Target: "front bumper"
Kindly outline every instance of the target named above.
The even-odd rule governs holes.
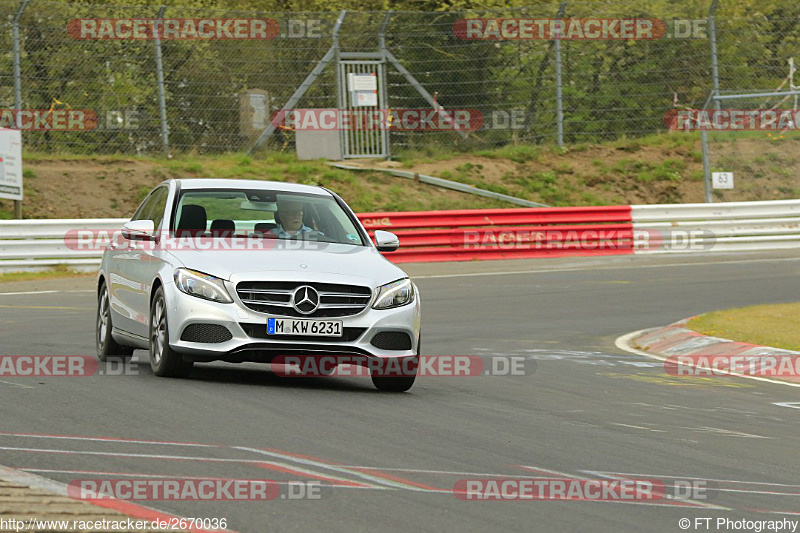
[[[244,306],[232,289],[234,303],[224,304],[205,300],[180,292],[173,282],[163,285],[168,309],[169,342],[172,348],[188,359],[198,362],[224,361],[233,362],[243,362],[248,361],[269,363],[275,357],[281,355],[339,355],[343,357],[358,355],[382,358],[405,358],[417,354],[420,334],[421,303],[418,290],[413,303],[399,308],[384,310],[376,310],[368,307],[356,315],[322,320],[341,320],[345,333],[342,339],[295,337],[283,339],[279,336],[266,336],[267,318],[279,316],[254,311]],[[230,332],[231,338],[222,342],[192,342],[181,339],[184,330],[194,324],[222,326]],[[412,342],[409,350],[387,350],[376,347],[371,342],[375,336],[382,332],[400,332],[408,334]]]

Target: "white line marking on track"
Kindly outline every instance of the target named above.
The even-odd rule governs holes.
[[[706,426],[696,427],[692,427],[682,426],[681,429],[687,429],[692,431],[718,434],[726,436],[749,438],[772,439],[773,437],[762,436],[758,435],[718,428]]]
[[[0,450],[17,451],[21,451],[33,453],[46,453],[76,455],[113,456],[114,457],[136,457],[150,459],[208,462],[251,463],[259,463],[268,461],[256,459],[244,459],[222,458],[187,456],[156,454],[131,453],[127,452],[105,452],[99,451],[77,450],[45,449],[17,447],[0,446]]]
[[[391,487],[410,490],[426,492],[430,490],[397,481],[391,480],[350,469],[337,465],[316,461],[310,459],[288,455],[270,451],[247,447],[234,446],[234,449],[242,450],[278,458],[296,463],[310,465],[358,477],[372,482]]]
[[[660,328],[648,328],[639,330],[620,336],[615,341],[616,347],[623,351],[643,356],[660,361],[666,361],[667,357],[661,356],[631,347],[631,340],[645,333]],[[800,388],[800,383],[796,383],[755,376],[747,375],[734,372],[729,372],[725,375],[749,379],[768,383],[782,385],[791,387]],[[676,364],[682,364],[679,360]]]
[[[98,442],[105,442],[115,444],[139,444],[177,446],[212,448],[221,448],[221,446],[208,444],[175,442],[165,441],[136,440],[111,437],[87,437],[63,435],[30,434],[22,433],[0,432],[0,436],[5,436],[25,438],[55,439],[60,440],[74,440]]]
[[[794,496],[792,497],[800,496],[800,493],[796,492],[792,493],[771,491],[760,491],[750,490],[734,489],[718,488],[717,491],[722,492],[738,493],[753,494],[770,495],[785,496]]]
[[[800,512],[796,511],[784,511],[770,510],[755,508],[742,508],[741,511],[751,511],[770,514],[776,514],[787,515],[800,516]]]
[[[671,500],[673,506],[674,505],[696,507],[711,509],[727,510],[731,510],[730,508],[722,506],[686,498],[687,499],[675,499]],[[585,472],[596,477],[615,480],[621,480],[626,479],[618,474],[588,470],[582,472]],[[651,479],[657,479],[663,482],[663,479],[654,477]]]
[[[525,479],[531,477],[528,475],[512,475],[492,473],[464,472],[407,468],[383,468],[367,466],[353,465],[338,465],[342,468],[347,468],[382,471],[394,471],[412,473],[421,473],[447,475],[468,476],[499,477],[516,478]]]
[[[800,402],[773,402],[773,404],[779,406],[783,407],[787,407],[795,409],[800,409]]]
[[[617,476],[640,477],[662,479],[699,480],[697,481],[711,481],[723,483],[747,484],[758,485],[775,486],[796,488],[800,488],[800,484],[787,484],[768,482],[748,481],[700,477],[686,476],[662,475],[637,473],[615,472],[591,471],[597,475],[604,474]]]
[[[20,388],[29,389],[34,389],[34,387],[17,383],[1,380],[0,379],[0,383]]]
[[[0,450],[21,451],[32,453],[47,453],[73,455],[82,455],[139,458],[146,459],[188,461],[224,463],[249,464],[257,465],[266,464],[301,473],[305,473],[316,478],[334,478],[326,474],[308,469],[301,468],[285,463],[263,459],[245,459],[184,456],[157,454],[128,453],[124,452],[107,452],[80,450],[40,449],[35,448],[7,447],[3,446]],[[356,472],[345,471],[353,476],[371,479],[375,476],[361,476]],[[233,449],[257,451],[258,450],[241,447],[232,447]],[[324,463],[319,463],[308,461],[308,463],[324,466]],[[339,478],[340,481],[351,481],[344,478]],[[274,454],[280,456],[283,454]]]
[[[687,480],[737,484],[742,485],[758,485],[770,487],[775,487],[798,488],[800,485],[795,485],[764,482],[754,482],[730,480],[724,480],[694,477],[660,476],[654,476],[641,474],[598,472],[594,471],[594,474],[599,476],[603,475],[625,477],[639,477],[651,479],[666,479]],[[799,492],[786,492],[763,490],[751,490],[716,487],[712,489],[721,492],[756,494],[784,496],[800,496]]]
[[[239,478],[226,478],[202,476],[190,476],[155,474],[127,473],[119,472],[88,471],[76,470],[62,470],[18,467],[17,469],[26,472],[45,473],[68,474],[80,474],[110,477],[118,476],[119,477],[142,478],[167,479],[205,480],[209,479],[217,481],[246,481],[259,482],[263,480],[251,480]],[[338,488],[370,489],[375,490],[388,490],[384,487],[364,484],[347,483],[349,484],[331,484],[326,486]],[[295,483],[295,481],[289,481],[269,480],[277,484],[287,484]]]
[[[553,269],[543,269],[516,271],[486,272],[455,274],[421,275],[412,276],[413,280],[420,279],[429,279],[502,275],[533,274],[538,274],[552,272],[568,272],[590,270],[621,270],[645,268],[658,268],[699,266],[729,264],[740,264],[772,262],[800,261],[800,258],[780,258],[774,259],[736,260],[662,264],[642,265],[633,265],[627,266],[617,265],[609,267],[600,267],[588,265],[584,267]]]
[[[544,473],[551,476],[558,478],[574,479],[579,480],[590,480],[590,478],[582,476],[577,476],[570,474],[568,474],[558,471],[544,468],[530,465],[518,465],[518,467],[527,470],[537,473]]]
[[[595,477],[579,476],[541,467],[526,465],[516,465],[520,468],[538,473],[544,473],[548,475],[553,476],[557,479],[566,479],[590,481],[597,481],[596,477],[605,478],[617,479],[605,473],[587,470],[583,472]],[[620,503],[642,505],[659,506],[674,507],[678,506],[683,507],[705,507],[709,505],[689,500],[676,501],[672,500],[661,503],[659,501],[647,500],[589,500],[598,503]],[[728,509],[723,507],[713,506],[713,508],[724,509]]]
[[[619,423],[612,423],[612,425],[637,429],[649,431],[654,432],[665,432],[665,430],[656,429],[645,427],[627,424]]]
[[[66,293],[76,293],[95,292],[95,289],[86,289],[82,290],[51,290],[29,291],[18,291],[4,292],[0,293],[0,296],[17,295],[34,295],[43,294]]]

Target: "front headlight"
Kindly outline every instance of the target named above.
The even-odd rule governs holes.
[[[200,272],[183,268],[180,268],[175,271],[174,276],[175,282],[177,287],[181,292],[204,299],[222,303],[232,303],[233,301],[225,287],[222,279]]]
[[[414,301],[414,289],[410,279],[406,278],[382,286],[378,288],[378,294],[373,309],[388,309],[398,307],[409,304]]]

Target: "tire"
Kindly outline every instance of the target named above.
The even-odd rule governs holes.
[[[372,382],[377,389],[384,392],[394,392],[396,393],[408,391],[414,384],[416,376],[400,377],[390,377],[372,376]]]
[[[187,377],[193,366],[193,362],[183,360],[181,354],[172,349],[169,343],[169,334],[167,316],[167,309],[163,290],[160,286],[154,294],[149,315],[149,356],[151,368],[156,376],[165,377]]]
[[[337,369],[337,366],[335,366],[329,370],[324,370],[320,368],[318,374],[320,375],[317,377],[328,377],[334,374],[334,373]]]
[[[415,370],[415,374],[411,376],[394,377],[378,376],[371,376],[372,382],[377,389],[384,392],[391,392],[398,393],[407,391],[414,385],[418,369],[418,364]],[[420,358],[421,336],[418,342],[417,358]]]
[[[102,362],[106,362],[110,360],[126,360],[130,358],[133,353],[134,348],[118,344],[113,338],[111,334],[112,328],[112,324],[109,295],[106,283],[104,281],[99,290],[96,318],[96,351],[98,359]]]

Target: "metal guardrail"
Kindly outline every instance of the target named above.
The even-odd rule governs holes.
[[[779,201],[744,202],[633,206],[631,210],[636,242],[634,249],[636,254],[668,253],[727,252],[788,249],[800,247],[800,200],[783,200]]]
[[[600,255],[715,252],[732,252],[800,248],[800,200],[728,203],[552,208],[533,208],[412,212],[388,212],[364,213],[357,215],[370,233],[377,229],[394,231],[400,237],[401,249],[386,255],[393,262],[444,261],[546,257],[573,255]],[[63,220],[28,220],[0,221],[0,271],[33,270],[65,265],[78,270],[94,269],[99,263],[102,253],[95,247],[80,247],[78,230],[93,230],[111,238],[128,219],[67,219]]]
[[[370,167],[348,163],[343,163],[329,162],[328,165],[336,168],[348,170],[382,172],[398,177],[409,179],[430,185],[436,186],[469,194],[490,198],[515,204],[527,207],[548,207],[547,205],[484,189],[472,186],[464,183],[426,175],[421,173],[388,168]]]
[[[32,219],[30,220],[18,220],[0,221],[0,272],[47,269],[59,265],[65,265],[75,270],[91,270],[98,266],[103,252],[95,250],[82,250],[77,246],[72,246],[66,235],[75,230],[89,230],[95,232],[107,232],[110,237],[115,232],[120,231],[121,227],[128,219]]]

